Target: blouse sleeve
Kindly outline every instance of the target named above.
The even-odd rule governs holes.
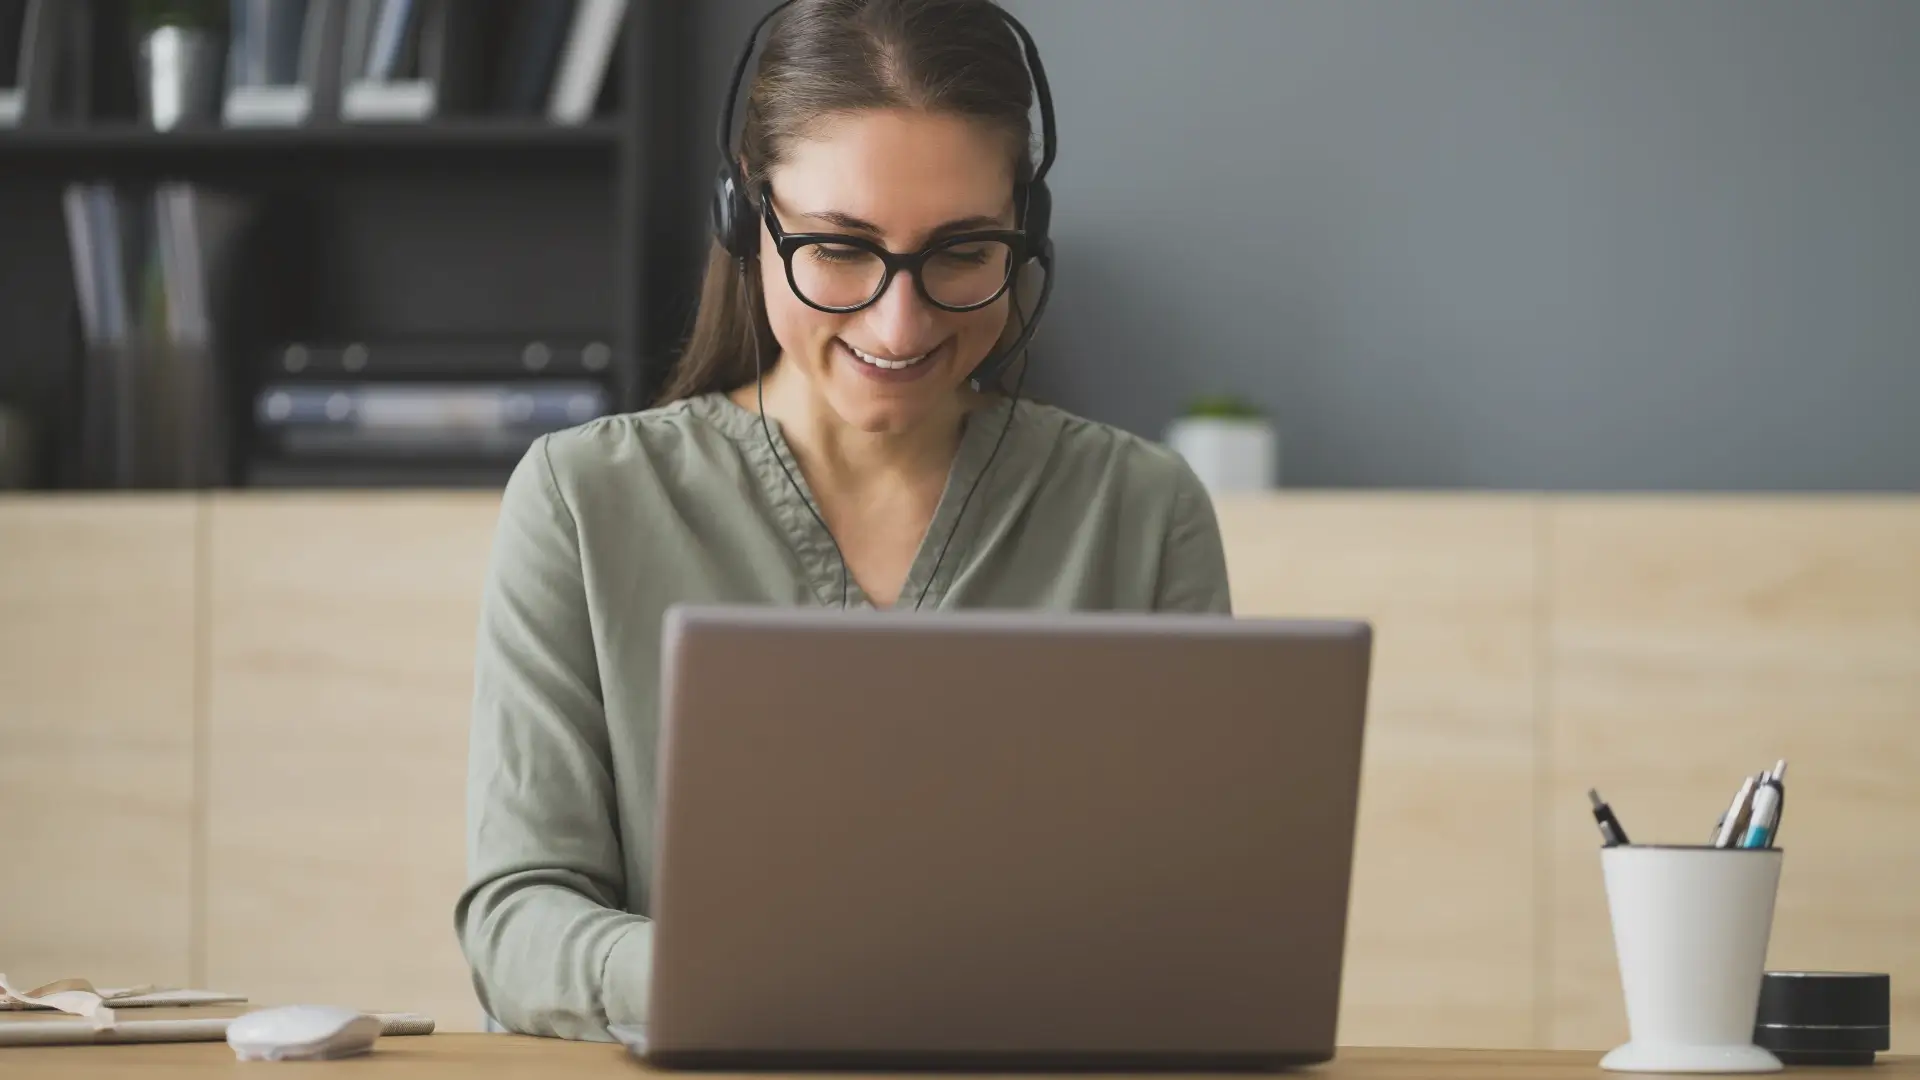
[[[455,908],[456,930],[482,1005],[490,1019],[514,1032],[565,1038],[609,1041],[608,1026],[643,1023],[652,944],[650,921],[620,909],[626,881],[616,818],[613,768],[575,522],[559,490],[543,439],[523,458],[505,488],[481,609],[470,733],[467,808],[468,879]]]
[[[1155,603],[1155,610],[1232,614],[1232,608],[1226,559],[1216,513],[1207,490],[1183,459],[1177,462],[1174,501],[1164,544]]]

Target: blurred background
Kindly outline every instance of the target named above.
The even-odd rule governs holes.
[[[1625,1036],[1586,789],[1598,785],[1636,836],[1697,841],[1746,774],[1788,757],[1794,791],[1771,965],[1892,971],[1896,1047],[1920,1024],[1920,848],[1920,500],[1920,10],[1908,0],[1421,0],[1006,0],[1037,38],[1058,107],[1057,293],[1035,346],[1034,392],[1064,407],[1176,445],[1215,490],[1241,613],[1364,615],[1379,631],[1342,1039],[1419,1045],[1610,1046]],[[651,401],[688,326],[703,256],[715,121],[733,58],[768,0],[0,0],[0,912],[0,968],[20,984],[72,976],[431,1012],[449,1029],[479,1022],[450,928],[462,871],[462,793],[473,627],[499,483],[534,436]]]

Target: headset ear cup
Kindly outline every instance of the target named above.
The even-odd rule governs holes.
[[[730,170],[723,167],[716,174],[710,196],[710,225],[712,236],[729,254],[733,254],[733,239],[732,212],[733,184]]]
[[[758,238],[753,209],[744,197],[737,183],[734,171],[723,166],[716,177],[710,208],[711,225],[714,237],[728,253],[738,259],[749,259],[756,251]]]
[[[1028,236],[1028,256],[1036,256],[1047,248],[1050,239],[1051,199],[1046,183],[1042,180],[1029,185],[1026,192],[1026,207],[1023,229]]]

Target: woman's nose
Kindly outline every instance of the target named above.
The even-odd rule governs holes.
[[[875,345],[886,349],[897,358],[916,356],[932,347],[937,333],[938,312],[920,294],[909,272],[903,271],[896,274],[881,297],[866,310],[867,323]]]

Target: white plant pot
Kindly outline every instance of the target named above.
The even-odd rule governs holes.
[[[1265,490],[1278,484],[1279,454],[1277,433],[1269,421],[1251,418],[1186,417],[1175,420],[1168,429],[1167,444],[1184,458],[1211,494]]]

